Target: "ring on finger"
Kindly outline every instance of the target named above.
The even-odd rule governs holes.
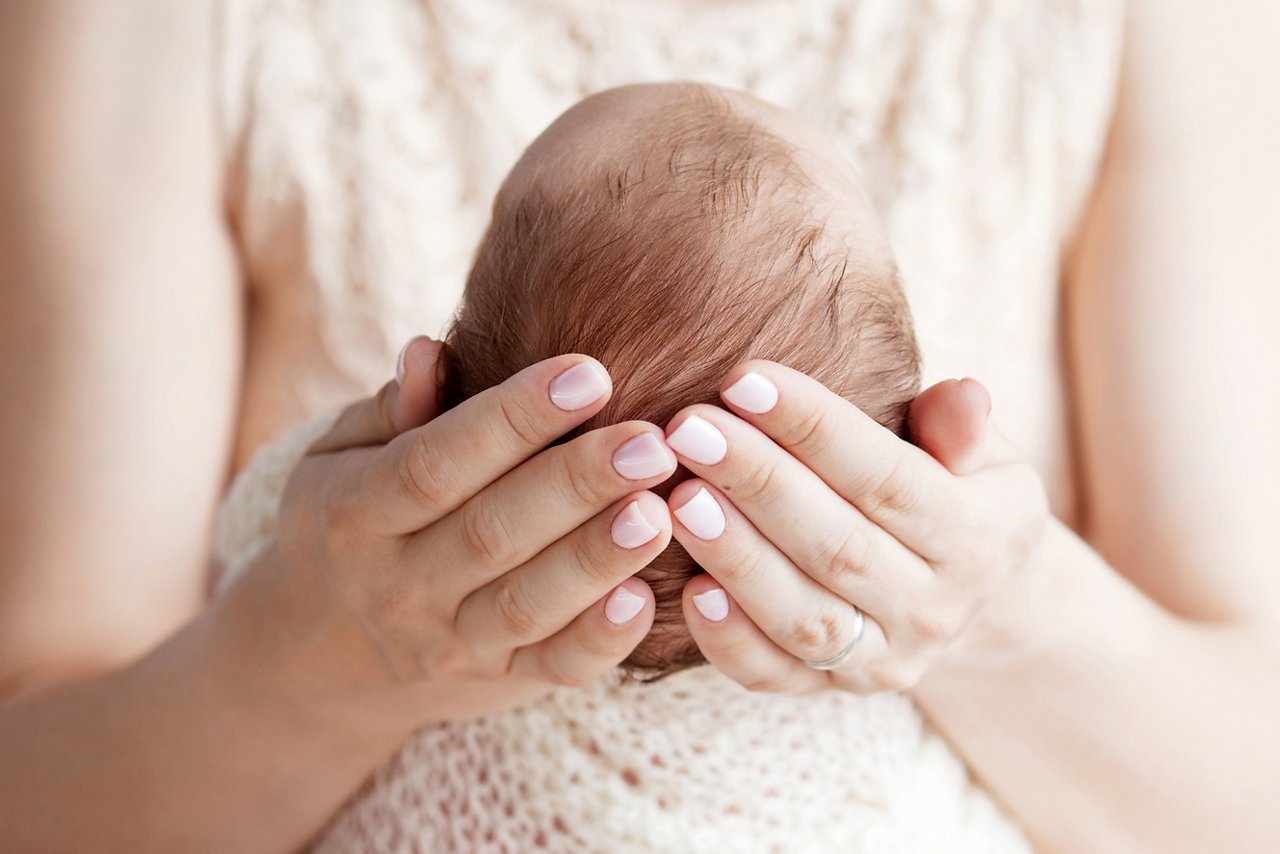
[[[816,670],[832,670],[840,666],[849,659],[863,636],[865,623],[865,619],[861,610],[854,606],[855,617],[854,636],[847,646],[837,654],[829,658],[815,661],[802,659],[803,663]]]

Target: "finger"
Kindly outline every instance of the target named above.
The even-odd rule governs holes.
[[[414,430],[401,434],[381,449],[356,490],[349,496],[354,514],[366,513],[363,521],[377,531],[402,534],[417,531],[451,512],[492,482],[600,410],[607,401],[613,387],[603,366],[589,357],[573,354],[550,358],[526,368],[499,385],[486,390]]]
[[[900,675],[890,661],[883,634],[874,620],[866,619],[862,636],[847,660],[834,670],[819,670],[811,667],[773,642],[710,574],[700,574],[686,582],[682,603],[685,619],[691,635],[710,664],[749,690],[776,693],[803,693],[832,688],[867,694],[890,690],[900,691],[910,687],[910,674]]]
[[[719,487],[768,539],[817,581],[850,598],[876,592],[866,586],[887,577],[906,582],[926,578],[931,570],[921,557],[839,495],[812,470],[750,424],[719,407],[700,403],[681,411],[671,420],[667,440],[687,468]],[[920,544],[928,558],[946,550],[947,543],[931,540]],[[947,494],[933,497],[945,502]]]
[[[682,603],[685,619],[691,635],[710,664],[749,690],[776,693],[806,693],[830,687],[832,683],[828,673],[807,667],[797,658],[774,643],[709,574],[699,574],[685,584]]]
[[[315,454],[386,443],[403,432],[426,423],[437,415],[440,383],[438,372],[441,343],[424,336],[416,336],[406,343],[397,360],[396,379],[387,383],[374,395],[356,402],[345,408],[327,433],[310,446],[308,453]]]
[[[560,686],[579,687],[593,682],[626,659],[651,628],[654,614],[654,595],[643,581],[633,577],[626,580],[607,596],[597,601],[559,632],[538,643],[517,649],[512,658],[510,671],[515,676]]]
[[[944,540],[939,535],[945,523],[946,505],[938,500],[952,493],[951,474],[926,452],[899,438],[852,404],[804,374],[774,362],[755,359],[733,369],[722,386],[722,397],[733,411],[767,435],[820,476],[834,490],[916,552],[927,554]]]
[[[433,575],[433,582],[444,601],[455,601],[522,564],[630,492],[665,481],[677,468],[675,456],[665,445],[656,426],[644,422],[632,421],[592,430],[563,445],[555,446],[527,461],[489,485],[453,513],[416,535],[409,545],[410,560],[422,566],[452,567],[455,571]]]
[[[850,603],[810,578],[768,540],[715,487],[697,478],[680,484],[668,499],[675,522],[673,534],[693,560],[728,590],[754,622],[776,645],[797,658],[819,661],[835,655],[849,644],[857,624],[854,604],[870,615],[876,606],[891,607],[894,600],[886,597],[876,605],[865,602]]]
[[[989,417],[992,405],[990,395],[980,383],[970,378],[959,380],[945,380],[925,390],[912,402],[908,418],[913,441],[957,476],[966,475],[983,467],[1011,462],[1019,458],[1015,450],[999,432],[989,427]]]
[[[628,578],[638,572],[665,548],[671,536],[671,525],[665,502],[653,493],[639,492],[629,495],[536,555],[533,559],[468,595],[461,603],[455,620],[456,632],[473,649],[489,649],[507,654],[514,648],[535,643],[562,629],[585,609]]]

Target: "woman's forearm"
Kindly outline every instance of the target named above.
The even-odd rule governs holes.
[[[1026,827],[1040,851],[1262,851],[1280,838],[1280,742],[1272,735],[1280,713],[1280,658],[1272,643],[1233,626],[1193,624],[1170,616],[1133,588],[1080,539],[1055,520],[1047,535],[1044,563],[1027,588],[992,615],[989,650],[956,657],[961,663],[936,670],[911,692],[925,712]]]
[[[188,850],[267,851],[294,848],[306,840],[381,758],[389,754],[408,732],[375,719],[333,709],[298,704],[308,687],[296,677],[299,667],[264,652],[264,638],[255,637],[247,612],[261,607],[243,584],[146,658],[122,670],[34,691],[0,706],[0,819],[6,851],[69,850],[171,851]]]

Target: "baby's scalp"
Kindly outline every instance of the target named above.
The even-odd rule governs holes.
[[[638,418],[661,425],[689,403],[717,403],[720,380],[736,363],[749,358],[773,359],[810,374],[901,434],[907,405],[920,388],[919,359],[907,307],[879,223],[848,168],[803,120],[741,94],[693,83],[626,87],[591,97],[568,111],[530,146],[498,194],[489,228],[479,246],[458,313],[447,336],[445,406],[452,406],[543,358],[566,352],[587,353],[607,365],[614,380],[614,394],[605,408],[563,440],[604,425]],[[653,628],[624,664],[636,678],[656,678],[705,662],[684,626],[680,590],[699,568],[675,541],[639,575],[654,589],[657,611]],[[684,469],[655,491],[664,496],[689,473]]]

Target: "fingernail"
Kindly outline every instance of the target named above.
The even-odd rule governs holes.
[[[678,520],[693,534],[703,540],[714,540],[723,533],[726,523],[724,514],[719,504],[705,488],[699,488],[698,492],[686,503],[673,511]]]
[[[723,398],[734,406],[754,414],[761,414],[770,411],[778,402],[778,392],[775,386],[763,376],[753,372],[746,374],[723,392]]]
[[[611,526],[610,533],[612,541],[621,548],[634,549],[649,542],[659,533],[659,529],[650,522],[641,511],[638,501],[633,501],[616,516]]]
[[[610,391],[609,377],[599,365],[592,361],[585,361],[571,367],[554,378],[549,386],[549,396],[554,405],[563,410],[570,411],[580,409],[598,400]]]
[[[395,371],[395,378],[398,385],[402,385],[405,377],[405,362],[407,351],[414,342],[428,336],[420,335],[415,335],[408,340],[402,347],[397,357]]]
[[[642,480],[654,477],[674,469],[676,461],[670,450],[652,433],[643,433],[628,440],[617,449],[612,458],[612,466],[618,474],[630,480]]]
[[[625,587],[619,586],[605,603],[605,615],[610,622],[616,625],[627,623],[632,619],[643,609],[645,602],[644,597],[637,595]]]
[[[708,422],[696,415],[690,415],[681,424],[665,441],[668,445],[682,455],[698,463],[709,465],[719,463],[727,454],[727,442],[723,434]]]
[[[693,596],[692,600],[696,608],[703,617],[714,622],[719,622],[727,618],[729,607],[727,597],[723,589],[717,587]]]

